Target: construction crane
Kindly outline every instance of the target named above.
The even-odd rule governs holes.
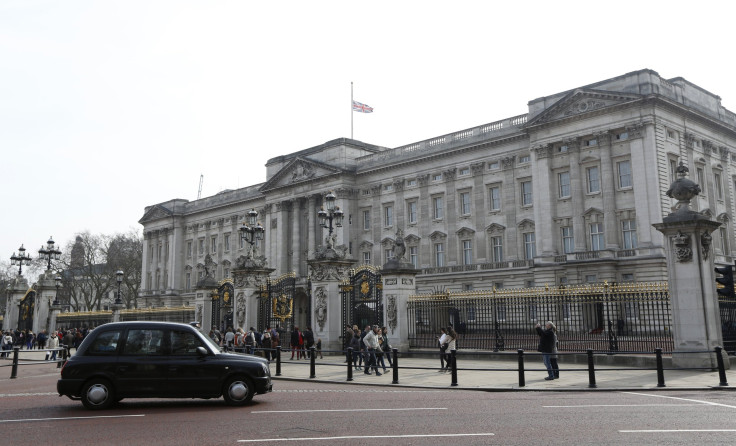
[[[200,175],[199,187],[198,192],[197,199],[200,199],[201,197],[203,181],[203,174]]]

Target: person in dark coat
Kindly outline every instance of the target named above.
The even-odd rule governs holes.
[[[299,330],[298,326],[294,326],[294,328],[291,334],[290,345],[291,343],[291,360],[295,359],[294,358],[294,354],[296,351],[297,359],[298,360],[300,356],[300,339],[302,339],[302,335]]]
[[[540,338],[538,349],[538,351],[542,353],[543,362],[548,372],[548,377],[543,378],[546,380],[551,380],[555,379],[553,368],[551,362],[551,357],[555,350],[555,330],[556,328],[551,321],[547,321],[544,330],[538,322],[535,328]]]
[[[311,347],[313,347],[315,343],[315,340],[313,332],[311,327],[309,325],[304,332],[303,335],[304,339],[304,343],[307,353],[307,358],[311,358]]]

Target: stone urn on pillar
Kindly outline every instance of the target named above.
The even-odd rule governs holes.
[[[688,168],[681,162],[677,169],[678,179],[672,183],[667,195],[678,200],[673,212],[663,218],[662,223],[652,225],[664,235],[668,270],[669,293],[672,305],[674,349],[673,354],[673,366],[678,367],[717,367],[716,357],[713,351],[715,347],[722,346],[722,334],[718,302],[715,284],[714,265],[711,244],[711,233],[719,227],[721,223],[711,220],[706,216],[690,209],[690,200],[701,192],[700,186],[687,178]],[[724,355],[725,366],[729,367],[728,357]]]

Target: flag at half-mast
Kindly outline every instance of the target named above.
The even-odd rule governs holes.
[[[352,107],[353,111],[355,111],[363,113],[371,113],[373,112],[373,108],[368,105],[352,100]]]

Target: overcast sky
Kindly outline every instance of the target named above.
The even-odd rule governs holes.
[[[34,256],[51,234],[63,246],[79,232],[115,233],[137,228],[145,206],[176,198],[194,200],[203,174],[202,197],[265,181],[266,160],[342,137],[350,137],[350,81],[354,82],[354,99],[374,107],[374,114],[354,114],[354,138],[377,146],[394,147],[528,112],[527,101],[644,68],[653,69],[666,79],[680,76],[721,97],[724,106],[736,112],[736,64],[733,57],[735,2],[625,1],[605,2],[348,1],[63,1],[3,0],[0,4],[0,200],[0,256],[6,262],[22,242]]]

